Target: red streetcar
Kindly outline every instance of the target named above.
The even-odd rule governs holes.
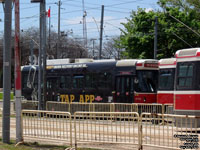
[[[159,71],[158,84],[157,99],[157,103],[164,104],[173,104],[174,94],[174,80],[176,65],[176,58],[168,58],[166,59],[161,59],[159,62]]]
[[[126,103],[156,103],[157,86],[158,70],[158,61],[156,60],[150,59],[142,60],[138,59],[134,60],[129,59],[131,60],[123,60],[117,61],[116,66],[115,88],[115,91],[113,91],[114,102],[118,103],[119,102],[123,101]]]
[[[176,114],[195,115],[199,115],[200,113],[200,74],[199,76],[200,70],[200,48],[190,48],[192,49],[188,49],[178,50],[176,53],[177,63],[176,67],[175,86],[175,92],[174,107]]]

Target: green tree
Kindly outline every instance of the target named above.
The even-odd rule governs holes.
[[[198,0],[159,0],[158,3],[162,8],[171,7],[175,7],[185,11],[195,10],[198,13],[200,13],[200,1]]]
[[[119,41],[121,48],[125,48],[125,52],[123,54],[130,58],[153,58],[154,42],[154,33],[155,17],[158,16],[158,46],[157,44],[158,49],[158,53],[157,58],[166,58],[173,57],[175,52],[179,49],[187,48],[192,47],[197,47],[199,43],[199,36],[195,34],[184,25],[185,24],[190,27],[197,30],[200,26],[200,21],[196,20],[197,14],[196,12],[191,10],[186,12],[177,7],[165,7],[166,11],[163,12],[159,11],[154,11],[146,12],[145,9],[138,9],[137,11],[133,11],[130,16],[127,23],[123,24],[125,29],[123,31],[121,28],[122,34]],[[179,21],[175,20],[178,19]]]

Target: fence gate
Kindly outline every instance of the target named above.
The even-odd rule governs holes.
[[[46,111],[28,110],[24,110],[22,111],[23,131],[23,138],[30,137],[28,138],[33,138],[39,140],[47,139],[50,140],[64,141],[65,143],[69,143],[72,147],[72,131],[71,118],[71,114],[67,112],[58,112]]]
[[[109,143],[120,143],[120,144],[124,143],[136,145],[140,145],[139,139],[141,134],[139,129],[138,131],[139,125],[139,117],[138,113],[120,112],[77,112],[74,114],[75,142],[75,147],[77,150],[77,143],[80,142],[87,142],[94,143],[92,142]]]
[[[200,118],[196,118],[195,116],[180,115],[160,114],[143,113],[142,115],[141,113],[142,136],[142,145],[144,146],[148,146],[164,148],[173,149],[199,149],[199,134],[197,126],[197,122],[198,122]]]

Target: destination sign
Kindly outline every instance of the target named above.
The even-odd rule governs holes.
[[[59,69],[72,68],[87,68],[87,65],[85,64],[68,64],[66,65],[51,65],[46,67],[46,69]]]

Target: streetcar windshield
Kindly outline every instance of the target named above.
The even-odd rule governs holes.
[[[187,62],[183,62],[185,63],[178,63],[177,72],[177,89],[190,89],[194,88],[193,82],[194,78],[194,73],[193,73],[195,69],[195,63]]]
[[[159,74],[159,84],[158,89],[161,90],[173,90],[174,88],[174,81],[175,67],[174,69],[170,68],[166,69],[160,69]]]
[[[145,70],[140,70],[136,72],[138,73],[137,74],[138,82],[137,82],[135,91],[138,92],[156,92],[157,84],[157,72],[155,69],[154,71],[150,70],[149,71],[147,70],[143,71]]]

